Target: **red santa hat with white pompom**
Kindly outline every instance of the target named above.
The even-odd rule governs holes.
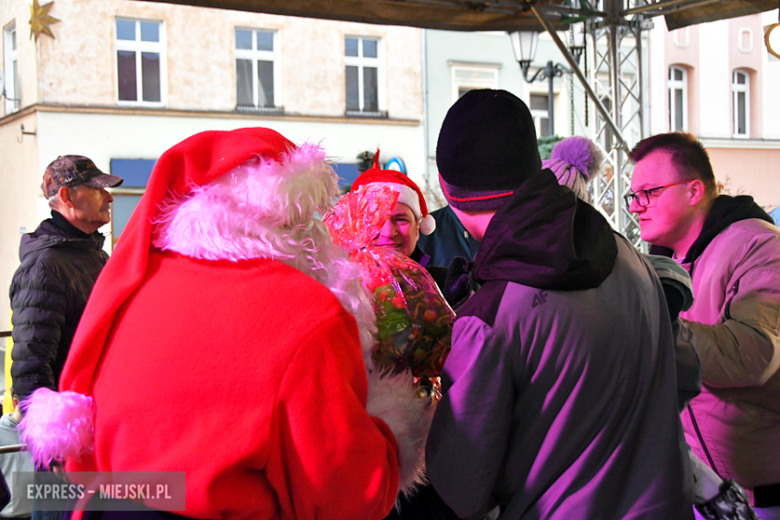
[[[381,170],[379,163],[379,150],[377,150],[372,166],[358,177],[351,186],[351,191],[355,191],[361,186],[372,184],[382,186],[387,186],[399,194],[398,202],[405,204],[411,209],[418,220],[421,234],[429,235],[436,229],[436,222],[429,212],[423,195],[416,183],[403,173],[395,170]]]

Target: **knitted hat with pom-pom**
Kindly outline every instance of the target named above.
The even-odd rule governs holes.
[[[542,167],[552,170],[561,185],[568,187],[581,199],[588,202],[589,198],[587,188],[588,183],[600,172],[603,159],[603,155],[594,142],[589,139],[578,136],[573,136],[559,142],[553,149],[550,159],[542,162]]]

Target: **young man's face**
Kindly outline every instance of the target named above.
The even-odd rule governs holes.
[[[693,208],[688,193],[690,183],[682,183],[652,192],[647,207],[642,207],[636,197],[631,203],[629,210],[637,215],[640,225],[640,235],[643,240],[652,244],[672,248],[687,236]],[[634,193],[644,190],[649,190],[678,182],[680,178],[673,163],[671,154],[663,150],[655,150],[636,163],[632,176],[631,189]]]
[[[396,205],[390,217],[381,230],[378,238],[374,241],[374,245],[390,248],[408,257],[410,257],[416,246],[419,236],[419,224],[411,208],[405,204],[399,202]]]

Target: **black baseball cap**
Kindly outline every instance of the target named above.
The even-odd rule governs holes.
[[[123,184],[123,178],[105,173],[96,167],[93,161],[85,156],[73,155],[60,156],[47,166],[41,187],[46,199],[53,197],[61,187],[73,187],[82,184],[98,188],[115,187]]]

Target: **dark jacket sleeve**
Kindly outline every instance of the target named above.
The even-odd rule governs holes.
[[[30,266],[22,265],[14,276],[10,291],[13,330],[12,331],[13,344],[11,374],[15,391],[21,399],[28,397],[36,388],[44,387],[56,390],[56,382],[53,368],[60,346],[64,324],[66,320],[68,301],[64,278],[56,273],[57,267],[40,258]]]
[[[504,342],[494,334],[492,328],[475,316],[464,316],[455,321],[452,349],[445,364],[442,379],[444,394],[437,407],[426,446],[426,458],[428,478],[442,498],[461,518],[474,518],[484,516],[498,504],[493,489],[503,464],[511,427],[512,410],[515,397],[511,371],[506,368],[511,362],[506,357],[506,349],[502,348]]]

